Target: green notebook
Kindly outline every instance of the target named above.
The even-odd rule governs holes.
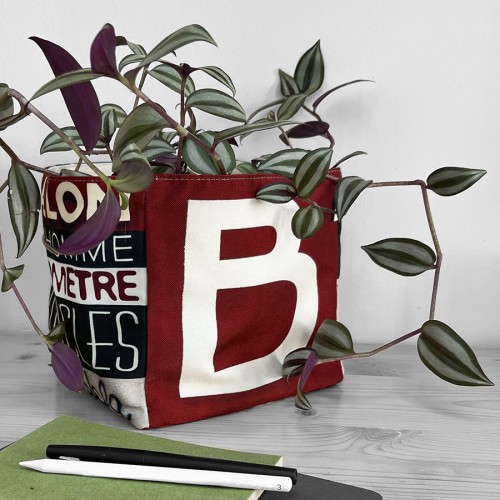
[[[151,436],[141,433],[116,429],[67,416],[63,416],[55,419],[0,451],[0,498],[7,500],[45,499],[84,500],[95,500],[100,498],[108,500],[117,500],[141,498],[150,499],[163,498],[171,500],[181,500],[201,499],[205,500],[254,499],[258,498],[262,492],[249,490],[140,481],[49,474],[26,469],[18,465],[21,461],[45,458],[45,451],[48,444],[75,444],[135,448],[252,462],[273,465],[281,465],[281,457],[277,456],[239,452],[197,445]]]

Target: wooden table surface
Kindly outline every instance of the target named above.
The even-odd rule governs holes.
[[[350,361],[345,364],[346,378],[340,385],[317,392],[308,396],[315,410],[307,416],[295,409],[291,398],[230,415],[145,432],[154,435],[214,446],[283,455],[286,465],[297,467],[301,472],[378,491],[387,500],[500,499],[500,348],[476,350],[481,365],[496,387],[469,388],[452,386],[438,379],[421,364],[414,345],[401,345],[369,359]],[[0,333],[0,446],[6,445],[60,415],[70,415],[119,428],[133,430],[131,426],[87,394],[72,393],[59,384],[48,367],[49,355],[33,334]]]

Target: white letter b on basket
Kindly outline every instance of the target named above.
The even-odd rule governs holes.
[[[318,290],[315,263],[311,257],[299,251],[300,241],[291,232],[291,220],[297,208],[296,202],[278,205],[255,199],[233,200],[192,200],[188,202],[185,246],[185,259],[182,322],[183,320],[183,357],[179,391],[181,397],[191,397],[235,393],[253,389],[272,382],[281,378],[281,365],[286,354],[307,344],[315,325],[318,311]],[[272,283],[278,281],[288,281],[296,287],[296,308],[288,335],[274,351],[262,357],[215,371],[214,360],[218,337],[216,303],[218,289],[240,288]],[[272,251],[264,255],[224,260],[220,260],[221,231],[226,230],[262,227],[269,226],[276,230],[276,243]]]

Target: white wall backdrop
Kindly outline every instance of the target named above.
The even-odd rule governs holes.
[[[436,317],[448,323],[472,345],[499,344],[500,266],[500,197],[497,190],[500,185],[500,2],[493,0],[285,0],[188,0],[181,2],[158,0],[23,1],[1,0],[0,79],[29,97],[52,75],[38,47],[27,38],[33,34],[54,41],[67,49],[86,67],[91,41],[104,23],[111,22],[118,32],[150,49],[167,34],[187,24],[198,23],[204,26],[218,42],[218,48],[200,43],[178,50],[178,59],[194,65],[219,65],[232,76],[240,103],[249,111],[277,96],[277,72],[280,67],[291,74],[300,55],[320,38],[326,64],[325,89],[359,77],[376,81],[344,88],[323,103],[323,116],[329,122],[336,141],[336,159],[358,149],[369,153],[345,164],[344,175],[357,175],[378,181],[424,179],[433,170],[448,165],[487,169],[489,173],[472,189],[449,199],[430,196],[444,257]],[[342,273],[340,283],[340,319],[350,328],[355,341],[383,343],[418,327],[427,319],[433,275],[429,272],[417,278],[402,278],[376,267],[359,247],[386,237],[400,236],[416,238],[431,244],[418,188],[367,189],[344,220]],[[28,271],[18,284],[36,319],[45,327],[48,272],[42,245],[33,245],[23,260]],[[37,120],[31,117],[1,135],[25,161],[43,165],[71,160],[71,155],[38,157],[39,144],[49,131]],[[12,294],[0,295],[0,331],[31,329]],[[277,139],[261,135],[250,137],[239,153],[247,158],[281,147]],[[69,124],[59,94],[42,97],[36,104],[56,123]],[[128,107],[131,99],[115,82],[100,80],[95,84],[103,102],[114,99]],[[0,220],[9,265],[16,265],[5,198],[4,192],[0,204]],[[0,184],[5,180],[10,160],[0,152]],[[150,94],[161,91],[152,84]]]

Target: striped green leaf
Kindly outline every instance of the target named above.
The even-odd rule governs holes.
[[[115,137],[113,165],[115,168],[117,161],[115,158],[119,158],[121,151],[130,143],[135,143],[140,151],[144,150],[151,140],[156,136],[159,131],[167,126],[166,122],[156,111],[146,104],[142,104],[137,107],[127,116]]]
[[[338,219],[341,220],[364,189],[365,189],[374,181],[370,180],[365,180],[359,177],[353,176],[348,176],[341,179],[336,186],[335,195],[335,203]]]
[[[117,45],[123,46],[126,45],[129,47],[132,53],[125,56],[121,61],[118,67],[120,73],[126,65],[142,62],[147,53],[142,45],[134,43],[128,40],[122,36],[117,36],[116,39]]]
[[[57,342],[61,342],[64,340],[66,333],[66,321],[63,321],[56,324],[46,336],[47,340],[52,343]]]
[[[119,64],[118,68],[120,72],[127,66],[131,64],[134,64],[139,63],[143,61],[145,57],[145,54],[140,54],[132,53],[134,54],[129,54],[123,57]]]
[[[309,152],[303,149],[287,149],[285,150],[279,151],[271,155],[260,164],[258,168],[259,172],[271,173],[283,175],[289,178],[293,178],[294,173],[300,160]]]
[[[81,171],[70,169],[72,168],[61,168],[60,170],[60,174],[61,176],[80,177],[88,177],[92,175]]]
[[[143,155],[141,151],[135,143],[129,142],[120,150],[119,155],[119,162],[123,164],[123,163],[133,161],[141,161],[147,163],[147,161]]]
[[[145,56],[147,53],[142,45],[134,43],[122,37],[116,37],[122,39],[132,51],[133,54],[141,55]]]
[[[317,352],[319,359],[335,358],[351,354],[354,352],[352,339],[349,330],[340,322],[333,320],[325,320],[320,327],[313,341],[312,348]]]
[[[108,104],[101,105],[102,122],[101,137],[104,137],[108,142],[118,128],[121,127],[127,115],[125,111],[119,105],[113,104],[108,103]]]
[[[148,71],[149,74],[168,88],[178,93],[181,93],[181,84],[182,78],[177,70],[168,64],[160,64],[153,69]],[[195,85],[191,77],[187,76],[184,91],[186,96],[189,95],[195,91]]]
[[[6,116],[5,118],[1,119],[0,120],[0,131],[4,130],[9,127],[20,121],[28,116],[23,110],[20,110],[19,112],[11,116]]]
[[[356,83],[365,82],[374,82],[371,80],[359,79],[357,80],[351,81],[337,86],[325,92],[315,100],[312,106],[313,111],[317,110],[316,109],[323,100],[328,96],[334,92],[342,88]]]
[[[62,138],[59,137],[55,132],[51,132],[43,141],[40,148],[40,155],[49,152],[53,152],[70,151],[71,149]],[[83,148],[84,146],[82,141],[75,127],[71,126],[66,127],[62,127],[61,130],[79,146]],[[102,141],[98,141],[95,148],[102,148],[106,146]]]
[[[12,97],[8,96],[7,93],[9,89],[8,85],[4,84],[5,83],[0,83],[0,121],[9,118],[13,116],[14,110],[14,106]]]
[[[288,74],[280,69],[279,71],[280,89],[282,95],[286,97],[291,95],[300,93],[299,88],[293,77]]]
[[[5,292],[11,289],[13,282],[19,278],[22,274],[24,269],[24,265],[20,265],[11,268],[7,268],[3,269],[3,277],[1,287],[1,292]]]
[[[177,150],[170,144],[170,135],[162,131],[156,136],[152,139],[142,152],[145,158],[149,161],[151,161],[165,154],[169,153],[173,153]]]
[[[309,411],[313,408],[309,401],[305,395],[303,390],[302,385],[298,385],[297,390],[297,391],[294,402],[296,408],[297,408],[304,411]]]
[[[416,240],[404,238],[392,238],[379,241],[370,245],[361,247],[375,263],[381,267],[403,276],[415,276],[420,274],[435,267],[436,256],[433,250],[428,246]]]
[[[272,107],[279,105],[284,102],[283,98],[276,100],[261,106],[254,111],[248,116],[247,121],[250,124],[251,120],[261,112]]]
[[[298,385],[297,390],[297,391],[294,402],[295,403],[295,407],[301,410],[306,411],[310,411],[312,408],[312,406],[307,398],[304,393],[303,389],[301,385]]]
[[[422,332],[419,336],[417,345],[420,358],[427,368],[439,377],[453,384],[465,386],[489,386],[494,385],[485,374],[471,348],[456,332],[447,325],[437,320],[428,320],[422,327]]]
[[[201,89],[190,94],[186,100],[186,108],[194,107],[210,114],[231,120],[241,122],[246,122],[246,117],[245,112],[241,105],[232,97],[216,89]]]
[[[231,90],[233,97],[236,93],[236,89],[229,75],[220,68],[213,66],[207,66],[198,68],[199,69],[213,78]]]
[[[323,181],[328,171],[333,151],[329,148],[319,148],[308,153],[300,160],[294,172],[293,181],[300,198],[306,199],[310,197],[318,185]]]
[[[304,393],[304,388],[306,383],[309,376],[316,364],[318,360],[317,353],[312,349],[306,361],[300,374],[299,381],[297,387],[297,391],[295,399],[295,406],[302,410],[309,411],[312,407]]]
[[[8,176],[9,191],[8,200],[8,207],[11,221],[17,243],[17,259],[23,254],[30,244],[37,230],[39,217],[39,211],[41,207],[41,200],[40,191],[37,183],[30,171],[17,161],[13,161]]]
[[[210,174],[215,175],[220,174],[217,164],[211,156],[194,142],[190,140],[185,140],[182,153],[183,158],[189,168],[194,172],[200,174]],[[215,150],[220,157],[227,173],[230,173],[236,165],[235,155],[232,146],[226,141],[218,144]],[[209,132],[197,133],[197,137],[208,146],[212,146],[213,142],[214,134]]]
[[[71,149],[63,139],[58,136],[55,132],[52,132],[46,136],[40,147],[40,155],[49,152],[55,152],[70,151]],[[61,130],[66,135],[73,140],[74,143],[84,149],[83,143],[75,127],[71,126],[67,127],[62,127]],[[95,145],[95,149],[102,149],[106,147],[106,144],[100,138]],[[109,121],[105,122],[103,118],[103,129],[100,136],[104,136],[105,126],[108,126]],[[119,122],[119,118],[115,121]]]
[[[276,183],[272,183],[259,189],[256,195],[256,198],[267,202],[279,204],[286,203],[292,200],[297,194],[292,184],[286,183],[282,183],[278,182]]]
[[[300,374],[306,362],[312,351],[311,348],[306,347],[297,349],[289,353],[285,358],[283,362],[282,369],[282,377],[288,380],[292,376]]]
[[[276,118],[279,120],[287,120],[293,117],[301,108],[304,103],[307,96],[306,94],[295,94],[286,98],[282,104],[281,104],[276,113]]]
[[[201,41],[216,45],[215,42],[211,36],[202,26],[195,24],[181,28],[169,35],[154,47],[142,61],[141,66],[146,66],[155,61],[160,59],[164,56],[175,51],[180,48],[186,45],[194,42]]]
[[[295,69],[294,76],[294,80],[297,84],[300,92],[310,95],[320,88],[324,79],[324,63],[320,46],[320,40],[317,43],[302,55]]]
[[[314,235],[321,227],[324,219],[322,211],[320,207],[314,205],[310,205],[306,207],[299,208],[292,218],[292,230],[295,236],[300,239],[308,238]]]
[[[431,173],[427,179],[427,188],[439,195],[444,196],[453,196],[466,190],[474,184],[486,174],[486,170],[464,168],[460,167],[443,167]]]
[[[335,163],[336,164],[331,167],[334,168],[338,168],[341,164],[350,159],[357,156],[361,155],[365,155],[368,153],[361,151],[356,151],[354,152],[349,154],[343,157]]]
[[[253,164],[251,162],[239,161],[241,162],[237,162],[235,169],[237,171],[244,174],[256,174],[257,172],[257,167]]]
[[[118,171],[118,175],[110,181],[112,187],[118,191],[124,193],[132,193],[139,192],[147,188],[151,183],[153,179],[153,175],[149,163],[135,143],[128,143],[125,147],[121,149],[116,165],[115,171]]]
[[[215,138],[217,142],[218,142],[243,135],[274,128],[282,127],[294,123],[289,121],[279,121],[259,120],[259,121],[229,128],[221,131],[216,134]]]
[[[80,83],[87,82],[103,76],[102,74],[94,74],[90,68],[86,68],[65,73],[54,78],[44,85],[32,96],[31,100],[35,99],[56,90]]]

